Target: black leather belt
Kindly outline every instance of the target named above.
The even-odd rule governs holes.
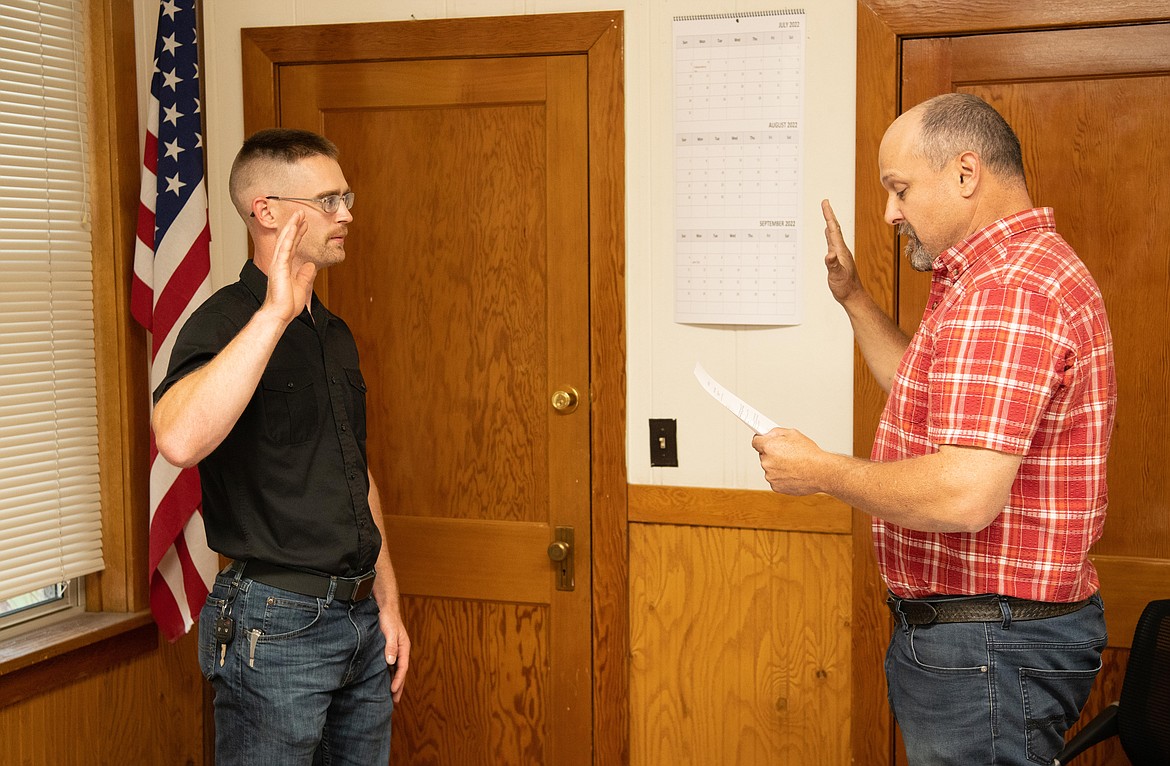
[[[1089,603],[1089,599],[1065,603],[1035,601],[1021,598],[994,595],[937,599],[901,599],[891,594],[885,601],[895,616],[903,619],[907,625],[926,625],[938,623],[998,622],[1005,620],[1005,605],[1012,621],[1024,621],[1041,619],[1068,614],[1079,610]]]
[[[242,571],[242,576],[273,587],[279,588],[303,595],[319,598],[328,597],[331,584],[336,583],[333,592],[333,600],[356,602],[363,600],[371,595],[375,576],[373,571],[356,578],[345,578],[313,573],[281,566],[257,560],[233,561],[224,571]]]

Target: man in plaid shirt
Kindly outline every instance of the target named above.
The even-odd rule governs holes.
[[[1116,398],[1111,334],[1101,294],[1090,273],[1056,230],[1052,209],[1034,208],[1026,185],[1019,140],[994,108],[973,95],[947,94],[925,102],[899,117],[887,131],[879,150],[880,179],[888,195],[884,218],[905,238],[912,267],[933,273],[931,292],[919,330],[909,339],[864,290],[832,209],[825,200],[828,286],[847,314],[869,368],[888,395],[870,460],[827,453],[798,431],[779,428],[752,440],[771,488],[785,494],[829,493],[872,515],[876,554],[897,622],[885,663],[890,699],[912,764],[1030,764],[1051,762],[1090,692],[1107,641],[1098,578],[1087,552],[1101,534],[1107,505],[1105,468]]]

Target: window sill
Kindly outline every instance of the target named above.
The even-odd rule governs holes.
[[[159,639],[158,631],[148,610],[132,613],[82,612],[39,629],[0,642],[0,709],[63,684],[75,682],[157,648]]]

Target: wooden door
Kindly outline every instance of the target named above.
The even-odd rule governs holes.
[[[482,78],[472,74],[467,93],[446,106],[427,93],[438,81],[417,82],[413,98],[390,80],[379,81],[377,91],[390,90],[406,103],[388,109],[377,106],[382,95],[372,94],[371,112],[400,111],[417,112],[398,124],[418,133],[420,122],[436,117],[417,113],[430,110],[456,110],[468,115],[481,114],[498,130],[505,120],[514,120],[526,136],[538,133],[512,115],[496,95],[509,84],[485,82],[492,78],[510,79],[513,73],[491,58],[583,58],[585,64],[545,61],[549,78],[543,102],[538,98],[514,102],[517,111],[533,117],[543,106],[546,141],[570,141],[585,134],[587,210],[565,213],[549,180],[574,172],[558,164],[570,161],[557,152],[556,157],[546,151],[540,173],[524,165],[536,163],[533,146],[506,140],[475,160],[509,166],[512,178],[530,178],[543,172],[544,197],[532,197],[533,189],[525,189],[524,201],[538,205],[544,217],[544,233],[531,231],[532,216],[526,211],[509,226],[492,210],[484,211],[470,204],[488,196],[515,211],[518,201],[504,198],[521,192],[501,185],[458,201],[454,208],[434,208],[414,212],[423,217],[406,223],[421,229],[429,222],[441,226],[428,234],[434,238],[459,235],[452,242],[473,244],[477,252],[499,252],[499,242],[530,242],[543,236],[546,294],[522,312],[489,306],[495,298],[485,291],[470,292],[470,279],[457,285],[472,302],[461,305],[440,292],[414,292],[416,312],[403,318],[417,328],[426,327],[427,336],[411,335],[416,348],[450,337],[465,349],[473,342],[482,359],[483,344],[527,343],[524,348],[538,354],[539,342],[508,339],[508,334],[528,332],[564,307],[571,316],[578,308],[580,280],[565,273],[554,261],[561,256],[553,250],[580,247],[564,219],[578,215],[587,232],[588,330],[588,390],[579,389],[583,409],[558,421],[552,414],[545,420],[534,409],[540,406],[520,397],[540,387],[535,382],[538,372],[499,358],[492,360],[492,370],[476,372],[477,380],[443,380],[453,395],[478,397],[502,404],[500,409],[475,411],[465,402],[444,401],[432,420],[407,410],[405,428],[418,427],[421,422],[448,423],[461,430],[445,433],[437,426],[419,439],[418,449],[436,454],[440,448],[427,443],[464,437],[483,448],[489,439],[499,455],[500,441],[511,437],[461,425],[449,412],[453,407],[479,418],[497,418],[488,425],[498,426],[507,418],[520,418],[535,430],[528,436],[549,447],[546,455],[534,450],[534,459],[545,467],[507,475],[508,486],[516,487],[527,476],[543,483],[550,499],[560,490],[575,500],[579,491],[589,494],[589,516],[577,526],[577,588],[587,588],[592,600],[584,616],[579,603],[561,617],[561,603],[574,598],[526,576],[547,565],[541,557],[550,539],[549,523],[561,524],[564,513],[578,513],[558,507],[533,510],[513,508],[506,513],[525,514],[492,518],[477,517],[469,506],[454,507],[456,502],[485,503],[475,492],[498,493],[485,479],[499,477],[495,467],[491,477],[468,473],[468,466],[458,467],[446,476],[447,484],[462,487],[464,495],[445,498],[447,519],[442,508],[430,507],[405,509],[411,518],[400,523],[396,515],[387,519],[401,543],[394,549],[400,569],[404,569],[408,587],[418,590],[445,587],[458,577],[460,587],[494,588],[491,593],[516,595],[509,583],[517,577],[527,578],[519,597],[533,600],[508,603],[455,595],[446,598],[427,591],[409,597],[411,614],[433,622],[424,628],[421,621],[411,625],[417,649],[407,695],[396,714],[396,760],[420,763],[528,763],[541,761],[508,753],[505,745],[531,751],[526,742],[542,735],[543,763],[587,763],[591,751],[593,764],[622,764],[628,757],[628,663],[629,647],[625,449],[624,252],[624,130],[622,34],[622,12],[600,12],[465,19],[448,19],[250,28],[241,30],[244,124],[245,132],[283,123],[283,102],[296,99],[290,80],[301,67],[325,64],[345,66],[328,72],[344,74],[358,62],[398,62],[403,64],[473,59],[484,67]],[[396,168],[423,166],[403,154],[415,147],[395,146],[364,133],[358,113],[345,117],[315,108],[317,115],[300,118],[320,128],[337,126],[345,152],[350,141],[372,149],[342,162],[351,181],[387,172],[378,168],[368,172],[364,165],[391,157]],[[487,530],[506,523],[516,536],[528,539],[524,554],[512,562],[510,541],[502,552],[483,539],[476,548],[468,545],[466,535],[454,537],[461,545],[452,551],[438,553],[422,574],[407,559],[436,546],[427,538],[426,527],[453,519],[455,528],[466,530],[475,525]],[[418,276],[434,274],[458,283],[457,264],[418,260],[418,254],[397,252],[379,240],[374,250],[360,243],[360,224],[353,224],[347,267],[362,263],[358,247],[391,264],[391,271],[401,279],[413,268]],[[501,675],[520,666],[504,665],[492,652],[502,652],[505,645],[485,647],[480,626],[506,626],[505,613],[519,617],[524,609],[534,616],[528,623],[513,622],[508,631],[516,633],[511,652],[529,651],[523,670],[534,674],[525,689],[539,689],[539,697],[507,694],[518,683]],[[383,196],[382,205],[392,211],[399,192],[404,200],[439,193],[432,172],[427,189],[410,188],[423,180],[413,176],[396,190],[388,188],[384,194],[358,191],[357,214],[371,225],[379,226],[375,198]],[[477,326],[471,340],[462,341],[432,328],[432,322],[471,324],[469,311],[491,319],[494,328],[514,317],[517,326],[491,336]],[[568,383],[580,349],[553,349],[547,353],[542,399],[549,394],[548,386]],[[472,180],[456,178],[465,174],[483,179],[481,168],[443,158],[451,186],[443,187],[449,200],[452,188],[472,189]],[[419,150],[429,154],[446,146],[434,139],[454,135],[459,124],[472,133],[479,129],[448,114],[441,127],[444,132],[426,136]],[[390,463],[395,457],[387,451],[373,453],[373,467],[385,490],[402,466]],[[578,94],[559,93],[568,83],[571,90],[579,84],[579,67],[586,68],[587,116],[575,126],[564,123],[580,120]],[[563,644],[580,636],[592,652],[569,663],[561,662]],[[482,466],[486,453],[453,443],[442,448],[444,459],[459,454],[472,455]],[[558,462],[579,460],[588,460],[588,474],[573,471],[571,480],[558,474]],[[316,98],[326,99],[333,89],[344,90],[347,81],[338,76],[318,85]],[[533,289],[528,275],[514,264],[498,263],[520,279],[518,287]],[[370,297],[351,281],[345,286],[338,268],[336,289]],[[428,398],[415,401],[435,405],[436,395],[416,380],[408,382]],[[454,752],[468,738],[480,743],[481,753]],[[531,386],[507,394],[504,390],[518,374]],[[543,728],[514,728],[512,721],[519,718],[542,722]],[[433,365],[432,356],[450,355],[450,348],[440,347],[419,355]],[[543,641],[519,640],[521,628],[531,626]],[[584,448],[574,428],[588,427],[587,453],[573,452]],[[537,497],[535,489],[513,489],[510,498]],[[520,78],[529,92],[533,88],[531,71],[520,68]],[[533,252],[521,246],[513,255],[535,264]],[[563,329],[550,322],[545,349]],[[487,391],[473,390],[471,385],[486,378],[494,386]],[[427,652],[426,644],[434,645],[430,667],[419,666]],[[435,658],[452,655],[458,663],[439,667]],[[499,273],[486,274],[490,284],[499,285],[507,279]],[[387,297],[392,289],[404,295],[412,287],[385,285]],[[382,348],[381,338],[362,341],[367,347]],[[397,491],[418,492],[411,484],[399,482]],[[415,232],[409,242],[422,243],[425,232]],[[485,99],[482,111],[473,106],[478,93]],[[411,98],[433,100],[423,109]],[[459,576],[459,567],[474,573],[472,578]],[[462,262],[470,276],[472,261],[469,256]],[[495,715],[509,723],[484,723]],[[443,252],[448,243],[439,241],[434,252]],[[440,315],[444,305],[458,317]],[[386,418],[395,413],[388,410],[372,416]],[[378,120],[393,121],[394,115],[378,115]],[[484,146],[481,140],[471,135],[472,145]],[[432,679],[424,677],[428,670],[441,675]],[[452,632],[448,636],[443,620],[450,622]],[[394,270],[397,256],[407,259]],[[452,369],[442,369],[442,375],[456,375]],[[467,643],[469,633],[476,637],[477,643]],[[487,567],[482,556],[498,564]],[[406,235],[386,233],[403,241]],[[378,407],[403,407],[392,402]],[[391,370],[390,374],[405,376],[406,372]],[[442,736],[430,737],[430,731],[440,732]],[[399,326],[387,332],[405,332]],[[462,554],[463,564],[452,562]],[[480,273],[488,263],[480,260]],[[472,719],[481,727],[472,730]],[[321,290],[331,291],[322,281]],[[546,568],[543,577],[553,576]]]
[[[1162,109],[1170,93],[1170,24],[1160,23],[1072,28],[1044,24],[1038,3],[1024,3],[1016,21],[1032,31],[968,34],[961,28],[939,28],[937,17],[919,23],[936,27],[926,34],[901,38],[898,113],[940,92],[969,92],[983,97],[1003,113],[1019,134],[1034,204],[1055,208],[1058,229],[1090,268],[1104,293],[1114,335],[1119,401],[1108,467],[1110,506],[1103,537],[1091,555],[1100,573],[1111,640],[1099,681],[1081,723],[1117,697],[1135,621],[1146,601],[1170,596],[1170,487],[1162,471],[1170,451],[1165,403],[1170,397],[1170,226],[1170,184],[1157,169],[1170,144]],[[925,305],[929,276],[910,271],[891,234],[877,232],[875,223],[863,233],[862,217],[880,218],[876,187],[876,153],[864,153],[873,166],[865,168],[859,151],[858,242],[884,236],[887,243],[868,265],[870,280],[892,279],[891,308],[904,330],[915,330]],[[1081,757],[1089,764],[1126,763],[1115,741]],[[974,20],[971,33],[1010,26],[1011,19]],[[951,7],[958,26],[964,10]],[[877,136],[876,125],[870,122],[868,138]],[[1093,11],[1079,18],[1090,22]]]
[[[589,351],[586,68],[582,55],[324,64],[291,67],[281,80],[281,124],[316,130],[336,141],[356,201],[345,263],[327,273],[321,298],[348,322],[358,342],[367,381],[368,457],[383,500],[389,549],[398,575],[413,646],[407,695],[394,716],[394,763],[585,764],[591,762],[590,635]],[[559,528],[572,530],[572,578],[564,584],[547,551]],[[556,392],[565,392],[577,402],[554,408]]]

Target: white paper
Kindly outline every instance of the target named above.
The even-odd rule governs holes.
[[[739,419],[750,427],[758,434],[762,435],[777,427],[776,423],[737,397],[714,380],[705,370],[700,363],[696,363],[694,370],[694,375],[706,391]]]

